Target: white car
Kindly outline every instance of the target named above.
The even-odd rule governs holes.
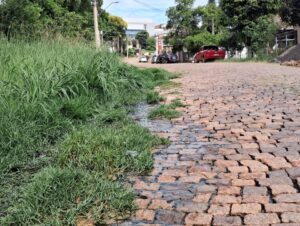
[[[148,57],[144,55],[143,55],[139,57],[139,62],[141,63],[144,62],[142,63],[147,63],[148,61]]]

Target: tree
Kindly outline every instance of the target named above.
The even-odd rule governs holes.
[[[257,19],[257,20],[250,23],[246,26],[243,32],[245,36],[249,37],[251,43],[251,47],[254,52],[257,53],[261,52],[265,48],[267,43],[269,43],[274,40],[274,37],[277,30],[278,30],[278,26],[274,23],[272,22],[272,18],[271,18],[267,16],[262,16]]]
[[[147,45],[146,50],[151,51],[155,51],[156,49],[156,41],[154,37],[149,37],[147,40]]]
[[[44,36],[61,36],[75,38],[83,38],[87,40],[91,40],[94,39],[93,22],[93,17],[91,4],[91,0],[9,0],[4,0],[0,6],[0,32],[4,33],[7,37],[18,36],[33,38]],[[125,26],[124,21],[121,21],[120,18],[109,18],[109,14],[99,8],[102,6],[102,0],[98,0],[99,13],[101,11],[101,17],[99,23],[101,28],[105,27],[112,34],[121,33],[125,33]]]
[[[170,29],[170,33],[169,33],[166,41],[173,45],[173,49],[181,51],[184,45],[183,41],[187,36],[195,34],[199,31],[198,26],[200,19],[197,12],[193,8],[194,0],[175,0],[176,6],[170,7],[167,11],[168,22],[167,23],[167,28]]]
[[[137,33],[135,39],[138,40],[139,43],[142,49],[146,49],[147,45],[147,40],[149,37],[149,33],[146,31],[141,31]]]
[[[271,24],[270,15],[277,13],[280,5],[280,0],[241,0],[237,1],[227,0],[222,0],[220,3],[222,9],[224,13],[227,17],[227,25],[230,29],[233,34],[232,36],[236,38],[237,43],[246,46],[249,50],[249,55],[253,56],[253,51],[257,50],[256,46],[261,46],[261,42],[265,42],[265,46],[267,43],[267,38],[263,41],[261,40],[259,45],[256,43],[252,32],[254,31],[256,32],[255,36],[258,37],[265,35],[265,30],[273,32],[273,29],[269,29],[269,24],[265,23],[267,19]],[[259,35],[259,31],[262,32]],[[271,32],[267,36],[271,35]],[[258,28],[260,29],[253,29]]]
[[[221,7],[216,6],[216,4],[212,2],[205,6],[201,6],[195,9],[195,13],[196,11],[202,19],[202,28],[212,33],[212,34],[216,34],[217,31],[216,31],[220,24],[222,12],[220,8]]]
[[[298,0],[283,0],[283,3],[281,8],[280,13],[282,20],[292,25],[300,25],[300,1]]]
[[[185,40],[185,47],[193,53],[194,53],[198,52],[200,48],[204,45],[219,45],[220,43],[221,35],[215,35],[210,33],[210,32],[205,31],[203,32],[202,32],[193,36],[188,36]]]

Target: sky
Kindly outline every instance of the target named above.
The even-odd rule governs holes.
[[[176,4],[174,0],[104,0],[103,9],[105,9],[108,5],[107,11],[111,14],[116,16],[120,16],[128,22],[138,22],[152,24],[157,24],[166,23],[167,19],[165,15],[166,10],[172,6]],[[195,0],[195,6],[204,5],[207,3],[207,0]],[[115,1],[118,1],[118,4],[113,4],[109,6],[110,3]]]

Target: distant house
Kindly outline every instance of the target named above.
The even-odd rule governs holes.
[[[165,44],[164,40],[167,35],[168,35],[169,31],[166,27],[166,24],[158,24],[160,25],[156,25],[154,29],[155,29],[155,36],[154,34],[156,41],[156,54],[159,54],[163,52],[164,51],[172,51],[172,46],[168,45]]]
[[[140,32],[142,31],[146,31],[147,29],[147,24],[142,22],[128,22],[128,27],[126,31],[126,35],[128,40],[128,48],[135,48],[140,49],[139,44],[135,39],[136,35]]]

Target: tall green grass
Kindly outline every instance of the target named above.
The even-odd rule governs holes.
[[[139,69],[125,64],[115,55],[105,51],[97,52],[88,46],[79,43],[49,42],[38,42],[28,43],[20,41],[8,41],[1,39],[0,44],[0,208],[0,225],[74,225],[76,220],[80,217],[91,219],[101,224],[107,220],[124,217],[134,210],[132,191],[122,188],[119,178],[126,173],[141,174],[151,169],[152,165],[151,149],[157,145],[166,144],[166,141],[154,136],[147,130],[135,124],[127,115],[133,105],[141,101],[146,101],[155,86],[166,83],[173,75],[165,71],[154,69]]]

